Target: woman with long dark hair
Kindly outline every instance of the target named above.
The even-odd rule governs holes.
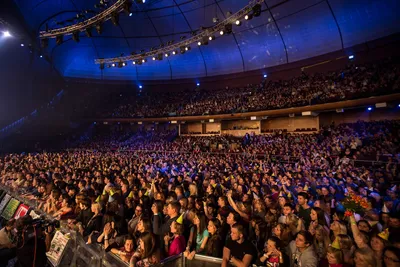
[[[139,267],[150,266],[156,264],[160,262],[160,255],[159,251],[156,247],[157,242],[153,234],[149,233],[142,233],[139,238],[139,247],[137,251],[133,254],[130,260],[130,267]]]
[[[222,239],[220,235],[221,228],[221,224],[219,220],[214,218],[208,222],[208,226],[207,229],[209,233],[209,238],[206,245],[205,251],[205,255],[213,257],[221,258],[222,256],[223,247],[223,243]]]
[[[195,253],[202,253],[205,248],[207,242],[209,237],[209,233],[207,229],[206,221],[204,213],[198,212],[196,212],[196,214],[193,220],[193,224],[195,225],[195,232],[194,236],[195,240],[195,249],[191,253],[188,248],[185,252],[185,257],[189,258],[187,259],[191,259],[194,257]]]

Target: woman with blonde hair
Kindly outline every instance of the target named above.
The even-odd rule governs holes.
[[[339,234],[342,234],[347,235],[347,229],[345,224],[341,221],[334,221],[330,226],[330,230],[332,231],[333,235],[332,237],[331,235],[331,240],[334,241]]]
[[[315,229],[313,234],[314,238],[314,244],[316,251],[317,255],[320,260],[325,258],[330,243],[329,234],[322,225],[317,225]]]
[[[330,247],[328,247],[327,251],[326,258],[330,267],[342,267],[344,263],[343,258],[343,254],[342,250],[336,248]]]
[[[340,247],[341,251],[342,249],[343,255],[343,259],[344,263],[349,265],[353,265],[353,255],[355,248],[353,241],[350,236],[342,234],[340,234],[337,236]]]
[[[193,183],[192,182],[189,186],[189,195],[192,196],[197,196],[198,194],[198,192],[197,185]]]
[[[359,248],[355,250],[354,257],[354,262],[356,267],[376,267],[377,265],[377,261],[375,256],[373,252],[369,247],[364,247],[366,248]]]

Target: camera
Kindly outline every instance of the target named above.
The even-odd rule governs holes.
[[[47,230],[48,227],[51,226],[54,228],[60,228],[60,221],[56,220],[51,220],[41,219],[42,218],[38,219],[32,220],[32,224],[33,226],[41,228],[43,230]]]

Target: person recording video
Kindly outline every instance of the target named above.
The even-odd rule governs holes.
[[[14,233],[15,225],[15,219],[10,219],[6,224],[0,231],[0,267],[7,266],[9,260],[10,260],[16,257],[16,250],[14,241],[15,239],[15,231]]]
[[[47,261],[46,252],[46,236],[42,228],[43,228],[42,221],[34,221],[31,216],[27,215],[23,217],[18,219],[16,223],[17,233],[16,253],[18,261],[16,266],[21,267],[39,267],[46,266]]]

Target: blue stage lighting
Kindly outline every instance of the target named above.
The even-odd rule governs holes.
[[[372,107],[368,107],[367,110],[370,111],[372,110]]]
[[[354,59],[354,55],[351,55],[347,58],[351,59]]]

